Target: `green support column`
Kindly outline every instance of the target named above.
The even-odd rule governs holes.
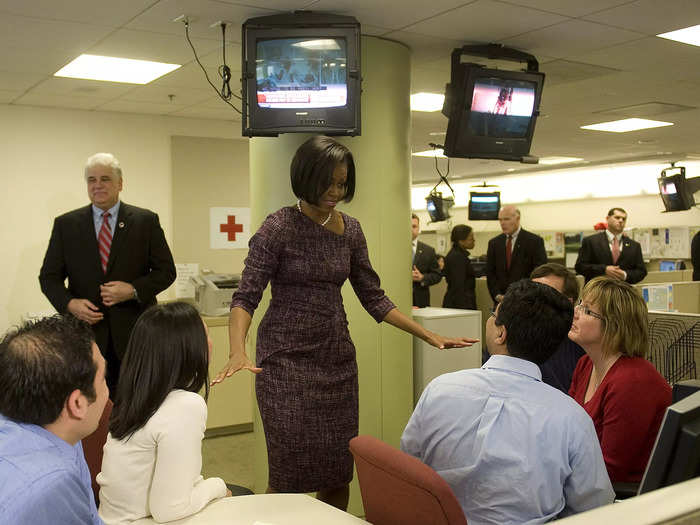
[[[350,204],[341,203],[338,209],[359,219],[367,240],[371,262],[381,279],[383,288],[402,312],[411,315],[410,242],[410,50],[402,44],[374,37],[362,37],[362,136],[338,138],[354,152],[357,180],[355,197]],[[373,435],[396,447],[412,410],[412,340],[410,336],[384,323],[378,325],[362,308],[350,285],[345,283],[343,294],[351,335],[357,350],[360,393],[360,433]],[[276,138],[255,138],[250,141],[250,185],[253,228],[257,228],[269,213],[295,202],[289,179],[289,166],[294,152],[310,135],[286,134]],[[255,492],[263,492],[267,485],[267,455],[261,420],[256,408],[255,415]],[[250,334],[249,349],[253,355],[258,324],[269,302],[268,288],[254,317]],[[350,512],[363,514],[357,480],[351,486]]]

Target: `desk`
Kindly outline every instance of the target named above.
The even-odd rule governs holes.
[[[220,499],[211,503],[196,515],[180,520],[168,522],[172,525],[253,525],[257,523],[261,525],[305,525],[312,524],[335,525],[366,525],[368,522],[342,511],[304,494],[258,494],[260,495],[240,496]],[[151,518],[135,521],[132,525],[152,525],[157,524]]]

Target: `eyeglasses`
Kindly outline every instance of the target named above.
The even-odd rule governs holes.
[[[591,310],[586,306],[582,304],[582,299],[579,299],[576,303],[575,308],[580,310],[585,314],[603,321],[605,319],[601,315]]]

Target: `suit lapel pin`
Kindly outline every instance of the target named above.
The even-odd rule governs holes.
[[[125,223],[124,222],[120,222],[118,225],[119,228],[123,228],[125,227]]]

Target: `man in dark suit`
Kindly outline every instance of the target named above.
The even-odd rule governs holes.
[[[435,250],[428,245],[417,240],[420,229],[419,219],[416,214],[412,214],[412,236],[413,258],[412,270],[413,290],[413,306],[420,307],[427,307],[430,303],[430,299],[429,286],[437,284],[442,278]]]
[[[606,231],[595,234],[583,239],[575,266],[576,272],[583,275],[587,282],[595,277],[603,275],[633,284],[639,282],[648,274],[644,263],[640,244],[626,236],[623,233],[627,218],[627,214],[624,209],[615,207],[609,210],[607,218],[607,227]]]
[[[493,300],[496,301],[497,296],[504,294],[511,283],[530,276],[531,272],[537,267],[548,262],[543,240],[540,236],[522,229],[520,225],[520,211],[511,205],[501,207],[498,216],[499,222],[503,233],[491,239],[488,244],[486,269],[488,289]]]
[[[69,212],[56,218],[39,277],[42,291],[59,313],[69,312],[74,316],[92,325],[98,347],[107,360],[107,381],[111,392],[116,394],[119,366],[124,355],[131,330],[139,315],[149,306],[155,304],[157,295],[174,281],[176,274],[173,258],[156,213],[120,202],[119,193],[122,188],[122,173],[117,159],[109,153],[99,153],[89,158],[85,170],[88,194],[92,204]]]

